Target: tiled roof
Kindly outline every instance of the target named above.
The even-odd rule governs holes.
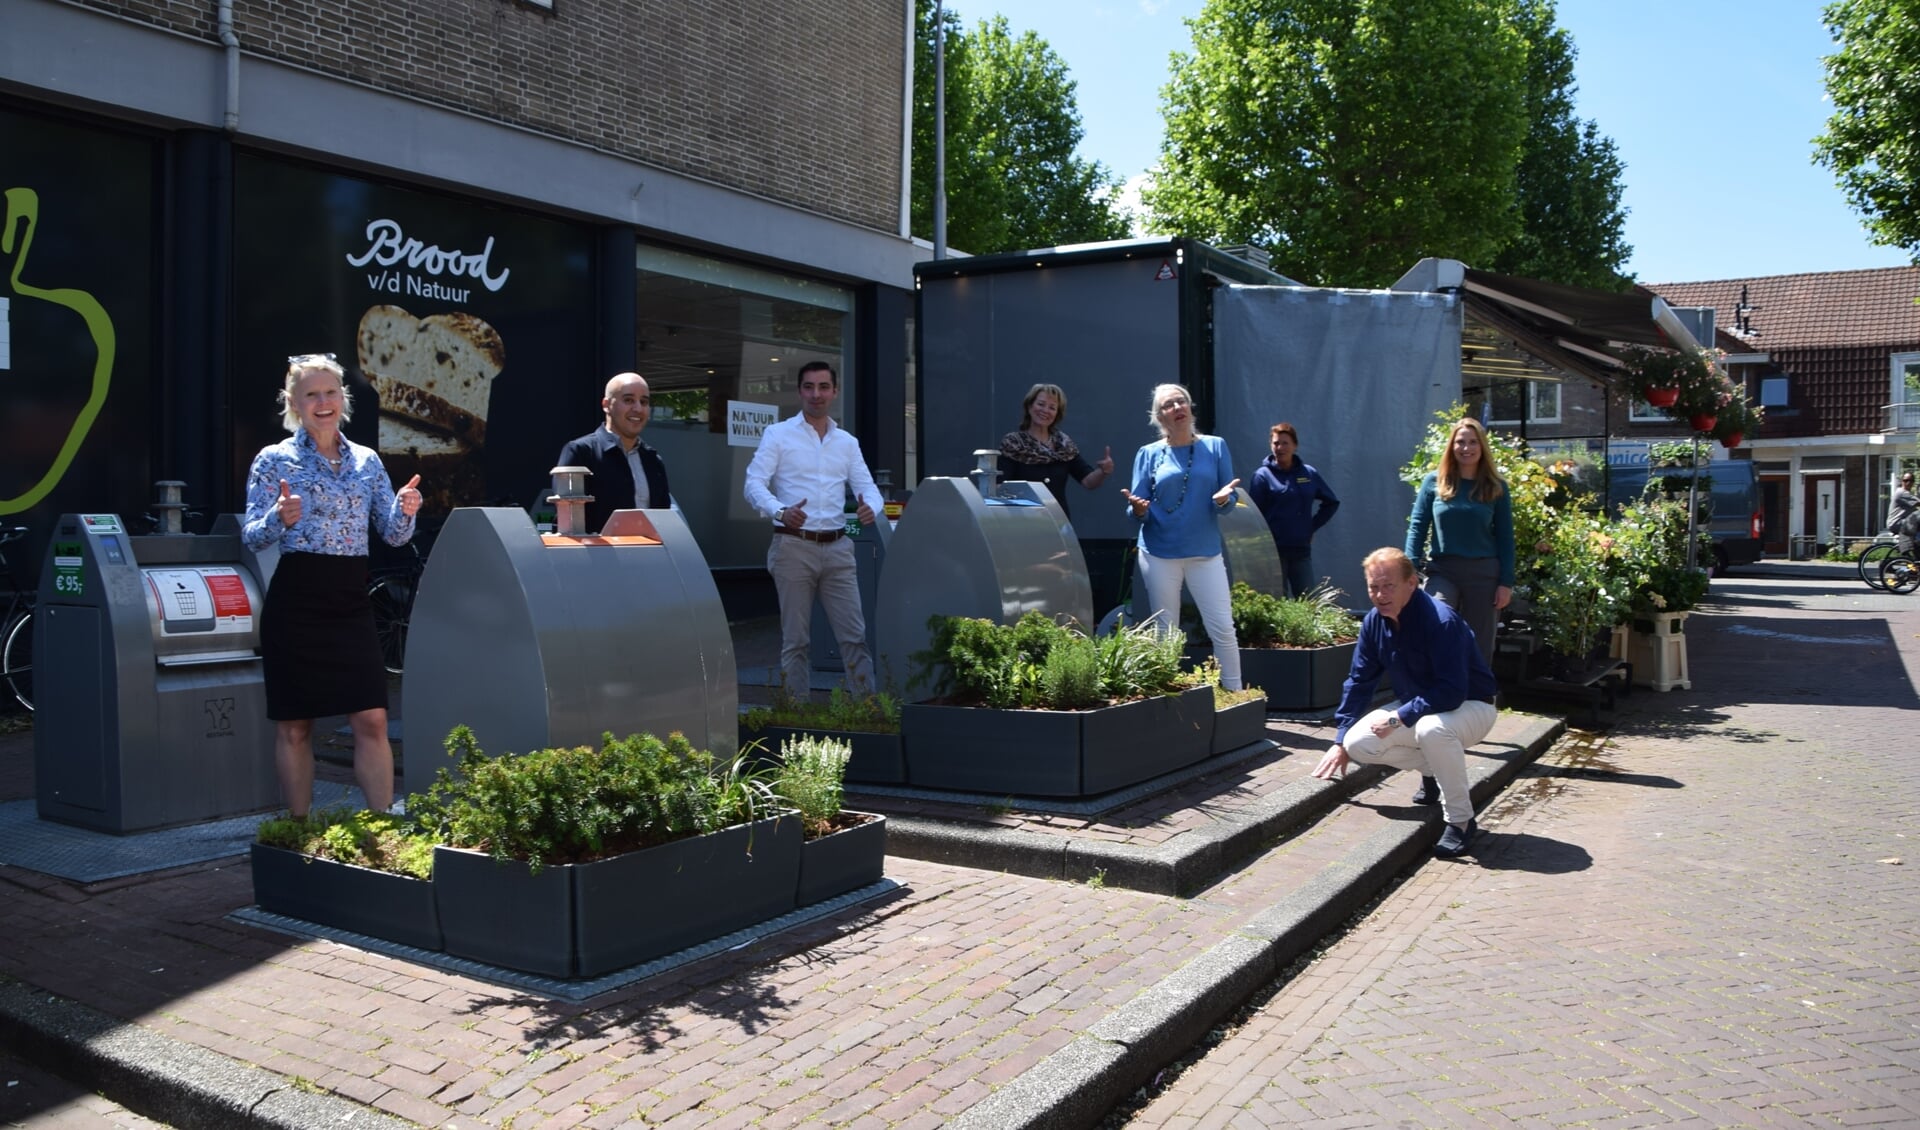
[[[1737,333],[1736,308],[1745,286],[1753,336],[1741,338],[1755,351],[1826,346],[1905,346],[1920,342],[1920,307],[1913,301],[1920,296],[1920,267],[1911,266],[1690,282],[1641,284],[1674,306],[1714,306],[1717,328]]]

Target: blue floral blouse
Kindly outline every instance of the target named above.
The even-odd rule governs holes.
[[[288,439],[265,448],[254,459],[248,475],[246,514],[242,532],[243,544],[256,552],[278,543],[281,551],[350,556],[367,556],[369,519],[389,545],[404,545],[413,535],[416,518],[404,514],[377,451],[341,437],[342,467],[336,471],[322,455],[304,427]],[[283,479],[302,500],[302,518],[289,528],[271,513]]]

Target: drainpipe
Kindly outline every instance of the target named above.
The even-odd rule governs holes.
[[[899,207],[899,233],[902,239],[911,239],[911,192],[915,65],[917,33],[916,18],[916,0],[904,0],[905,18],[905,44],[901,171],[901,181]]]
[[[232,0],[217,0],[217,30],[219,40],[223,46],[226,64],[224,130],[230,137],[237,134],[239,126],[239,85],[240,43],[233,29],[233,17]]]

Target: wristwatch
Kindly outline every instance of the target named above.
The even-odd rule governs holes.
[[[785,525],[784,519],[787,509],[783,507],[776,510],[774,517],[775,524],[780,525]]]
[[[1391,726],[1396,729],[1401,727],[1403,723],[1396,712],[1395,714],[1390,714],[1388,720]]]

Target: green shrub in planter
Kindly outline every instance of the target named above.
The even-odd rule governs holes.
[[[442,769],[430,791],[412,802],[412,815],[444,845],[483,851],[499,859],[523,860],[536,872],[546,865],[588,862],[754,821],[774,808],[767,784],[752,772],[744,755],[722,760],[695,748],[677,731],[664,740],[647,733],[620,739],[606,733],[601,747],[556,748],[490,758],[479,749],[469,728],[460,725],[449,734],[445,748],[457,761],[457,770]]]
[[[898,699],[885,694],[859,696],[850,694],[840,687],[834,687],[826,704],[800,700],[784,694],[773,705],[755,707],[742,716],[741,724],[749,733],[772,727],[823,731],[898,734],[900,719]]]
[[[844,776],[852,753],[847,742],[811,735],[786,739],[780,746],[778,762],[771,768],[773,796],[799,813],[803,826],[809,835],[820,835],[830,831],[841,810]]]
[[[421,879],[431,878],[433,837],[422,832],[413,818],[335,806],[300,817],[285,816],[262,822],[255,836],[260,844],[344,864]]]
[[[1242,649],[1286,647],[1293,648],[1324,647],[1357,640],[1358,623],[1341,603],[1344,593],[1323,583],[1300,597],[1284,598],[1261,592],[1242,582],[1237,582],[1231,588],[1231,604],[1237,638]]]
[[[1194,685],[1192,677],[1181,670],[1182,644],[1177,634],[1163,634],[1153,622],[1121,628],[1095,640],[1034,610],[1009,627],[983,619],[936,616],[930,620],[931,640],[928,650],[913,656],[918,669],[912,686],[930,685],[935,696],[957,704],[1006,709],[1079,710],[1124,700],[1177,693]]]

